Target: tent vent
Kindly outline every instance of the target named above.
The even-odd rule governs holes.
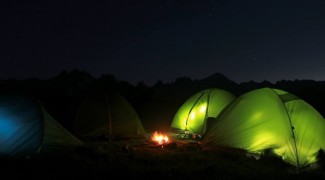
[[[289,93],[285,93],[287,94],[279,95],[279,96],[283,103],[284,103],[295,100],[297,100],[301,99]]]

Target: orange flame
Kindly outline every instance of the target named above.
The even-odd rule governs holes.
[[[156,142],[160,145],[167,143],[168,143],[169,139],[168,136],[161,133],[158,133],[156,130],[153,134],[153,137],[152,135],[151,140]]]

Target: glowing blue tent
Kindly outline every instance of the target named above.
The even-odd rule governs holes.
[[[17,157],[26,156],[59,147],[71,147],[81,145],[81,141],[76,138],[48,114],[38,101],[33,98],[27,96],[14,94],[0,95],[0,157],[8,156],[13,157]]]

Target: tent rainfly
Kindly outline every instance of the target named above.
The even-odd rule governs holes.
[[[202,144],[206,146],[225,146],[243,149],[251,153],[261,154],[267,150],[271,150],[276,156],[281,157],[286,162],[295,166],[299,169],[313,163],[317,162],[317,154],[321,151],[325,151],[325,122],[321,114],[310,105],[303,100],[283,90],[267,88],[261,88],[244,94],[239,97],[225,109],[208,131],[203,139]]]
[[[86,97],[81,106],[80,106],[75,119],[74,126],[76,131],[86,138],[98,138],[102,137],[107,138],[130,138],[141,137],[145,135],[145,131],[137,113],[128,101],[122,95],[118,94],[98,94],[100,93]]]
[[[37,100],[31,97],[20,94],[4,94],[0,96],[0,157],[24,157],[36,154],[42,152],[47,152],[56,148],[68,148],[82,145],[82,142],[74,136],[55,120],[51,117]]]
[[[171,124],[171,128],[179,132],[184,132],[194,134],[202,135],[206,132],[208,124],[210,124],[210,119],[216,118],[225,107],[229,104],[235,99],[234,95],[226,91],[221,89],[214,88],[212,89],[206,89],[196,93],[189,98],[185,102],[179,109],[175,115]]]

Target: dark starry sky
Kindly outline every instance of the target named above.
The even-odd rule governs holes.
[[[244,0],[123,0],[107,1],[83,0],[76,1],[72,0],[35,1],[31,0],[20,1],[12,0],[10,1],[1,1],[0,22],[0,79],[16,78],[23,79],[34,77],[45,79],[56,76],[63,70],[81,69],[88,72],[95,77],[105,74],[112,74],[119,80],[124,80],[134,84],[141,80],[150,85],[160,80],[164,82],[170,82],[179,77],[187,76],[193,79],[201,79],[218,72],[237,82],[241,82],[250,80],[259,81],[267,80],[273,82],[284,79],[288,80],[303,79],[325,80],[325,1],[321,0]]]

